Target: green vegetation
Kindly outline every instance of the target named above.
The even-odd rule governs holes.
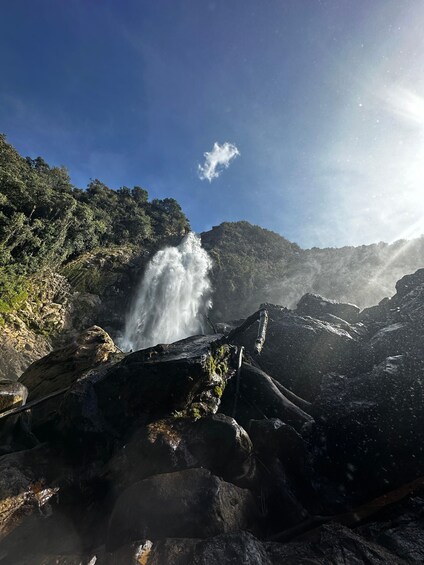
[[[118,190],[112,190],[96,179],[91,181],[85,191],[72,186],[66,169],[62,167],[51,167],[41,158],[23,158],[0,134],[0,314],[15,310],[27,298],[30,276],[45,269],[62,270],[66,274],[72,274],[72,267],[66,267],[73,262],[75,274],[78,259],[91,250],[126,246],[139,249],[182,234],[189,229],[189,224],[178,203],[172,198],[148,200],[148,192],[137,186],[131,188],[123,187]],[[80,280],[79,287],[86,287],[89,282]]]
[[[0,315],[11,312],[19,308],[20,306],[28,297],[29,284],[26,278],[22,276],[15,276],[3,266],[0,270]]]
[[[195,420],[199,420],[202,416],[202,415],[199,408],[196,406],[191,406],[189,412],[189,417],[191,417]]]
[[[107,288],[115,284],[128,266],[129,261],[136,251],[133,246],[127,244],[123,246],[117,247],[97,248],[90,252],[85,253],[73,260],[66,263],[60,272],[65,275],[74,290],[84,293],[91,293],[101,296]]]
[[[259,306],[258,297],[265,296],[264,289],[281,276],[290,260],[301,251],[299,247],[273,232],[243,221],[231,223],[226,222],[202,234],[202,244],[212,257],[214,261],[212,277],[215,289],[214,300],[214,312],[217,319],[232,320],[252,312]]]
[[[202,234],[202,243],[214,260],[212,277],[214,289],[213,302],[213,313],[216,320],[234,320],[249,315],[259,307],[261,303],[268,302],[294,308],[303,294],[310,292],[341,301],[354,303],[363,308],[379,302],[383,297],[392,295],[395,291],[395,283],[406,273],[413,272],[424,265],[424,236],[410,241],[401,240],[391,244],[379,243],[355,247],[302,249],[276,233],[242,221],[232,223],[226,222]]]
[[[224,388],[221,386],[216,385],[214,388],[214,392],[217,397],[220,398],[221,398],[224,391]]]

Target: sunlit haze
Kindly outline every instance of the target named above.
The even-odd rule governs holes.
[[[351,245],[416,237],[424,232],[424,3],[414,1],[370,0],[284,0],[148,1],[58,2],[42,0],[36,3],[23,0],[4,4],[0,24],[0,58],[3,78],[0,99],[0,129],[22,154],[41,156],[53,165],[66,164],[75,185],[85,187],[91,178],[98,178],[110,187],[142,185],[152,197],[175,197],[198,233],[224,221],[246,220],[275,231],[305,247]]]

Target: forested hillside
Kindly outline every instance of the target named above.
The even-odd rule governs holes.
[[[67,170],[62,167],[51,167],[41,158],[24,158],[5,140],[5,136],[0,136],[0,315],[14,309],[28,295],[28,277],[46,268],[58,270],[66,263],[96,248],[108,248],[118,245],[139,248],[173,236],[179,236],[189,229],[189,224],[179,205],[174,199],[153,200],[149,203],[147,191],[137,186],[131,188],[123,187],[114,191],[96,179],[91,181],[85,191],[71,185]]]
[[[299,246],[290,242],[278,234],[246,222],[226,222],[202,234],[202,243],[213,259],[214,311],[216,317],[228,319],[237,318],[252,310],[267,298],[267,289],[281,279],[291,261],[302,252]]]
[[[276,233],[245,222],[222,223],[202,235],[203,244],[214,259],[213,277],[214,287],[214,314],[217,319],[237,319],[256,309],[262,301],[293,307],[304,293],[313,292],[335,300],[352,302],[363,308],[376,303],[383,298],[394,294],[396,281],[404,275],[424,266],[424,237],[409,241],[400,240],[392,244],[380,243],[355,247],[302,249]]]
[[[91,181],[85,190],[73,187],[65,167],[51,167],[41,158],[24,158],[0,135],[0,324],[2,331],[0,338],[0,377],[15,378],[33,361],[44,355],[62,340],[70,339],[83,328],[99,323],[114,333],[122,326],[133,288],[137,283],[140,272],[152,252],[164,245],[178,242],[183,234],[189,230],[189,224],[178,203],[171,198],[148,201],[148,192],[137,186],[112,190],[96,179]]]

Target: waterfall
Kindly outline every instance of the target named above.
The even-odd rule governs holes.
[[[201,246],[200,237],[190,232],[178,246],[165,248],[156,253],[150,261],[139,286],[131,312],[127,318],[121,348],[126,351],[146,348],[161,343],[170,343],[204,331],[205,316],[211,305],[211,286],[208,275],[212,262],[208,254]]]

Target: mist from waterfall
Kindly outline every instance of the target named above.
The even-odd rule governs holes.
[[[206,313],[211,306],[211,286],[208,274],[212,266],[211,258],[202,247],[200,237],[193,233],[189,233],[178,246],[165,248],[156,253],[148,264],[138,289],[130,314],[127,318],[121,348],[126,351],[141,349],[161,343],[170,343],[198,333],[204,333]]]

